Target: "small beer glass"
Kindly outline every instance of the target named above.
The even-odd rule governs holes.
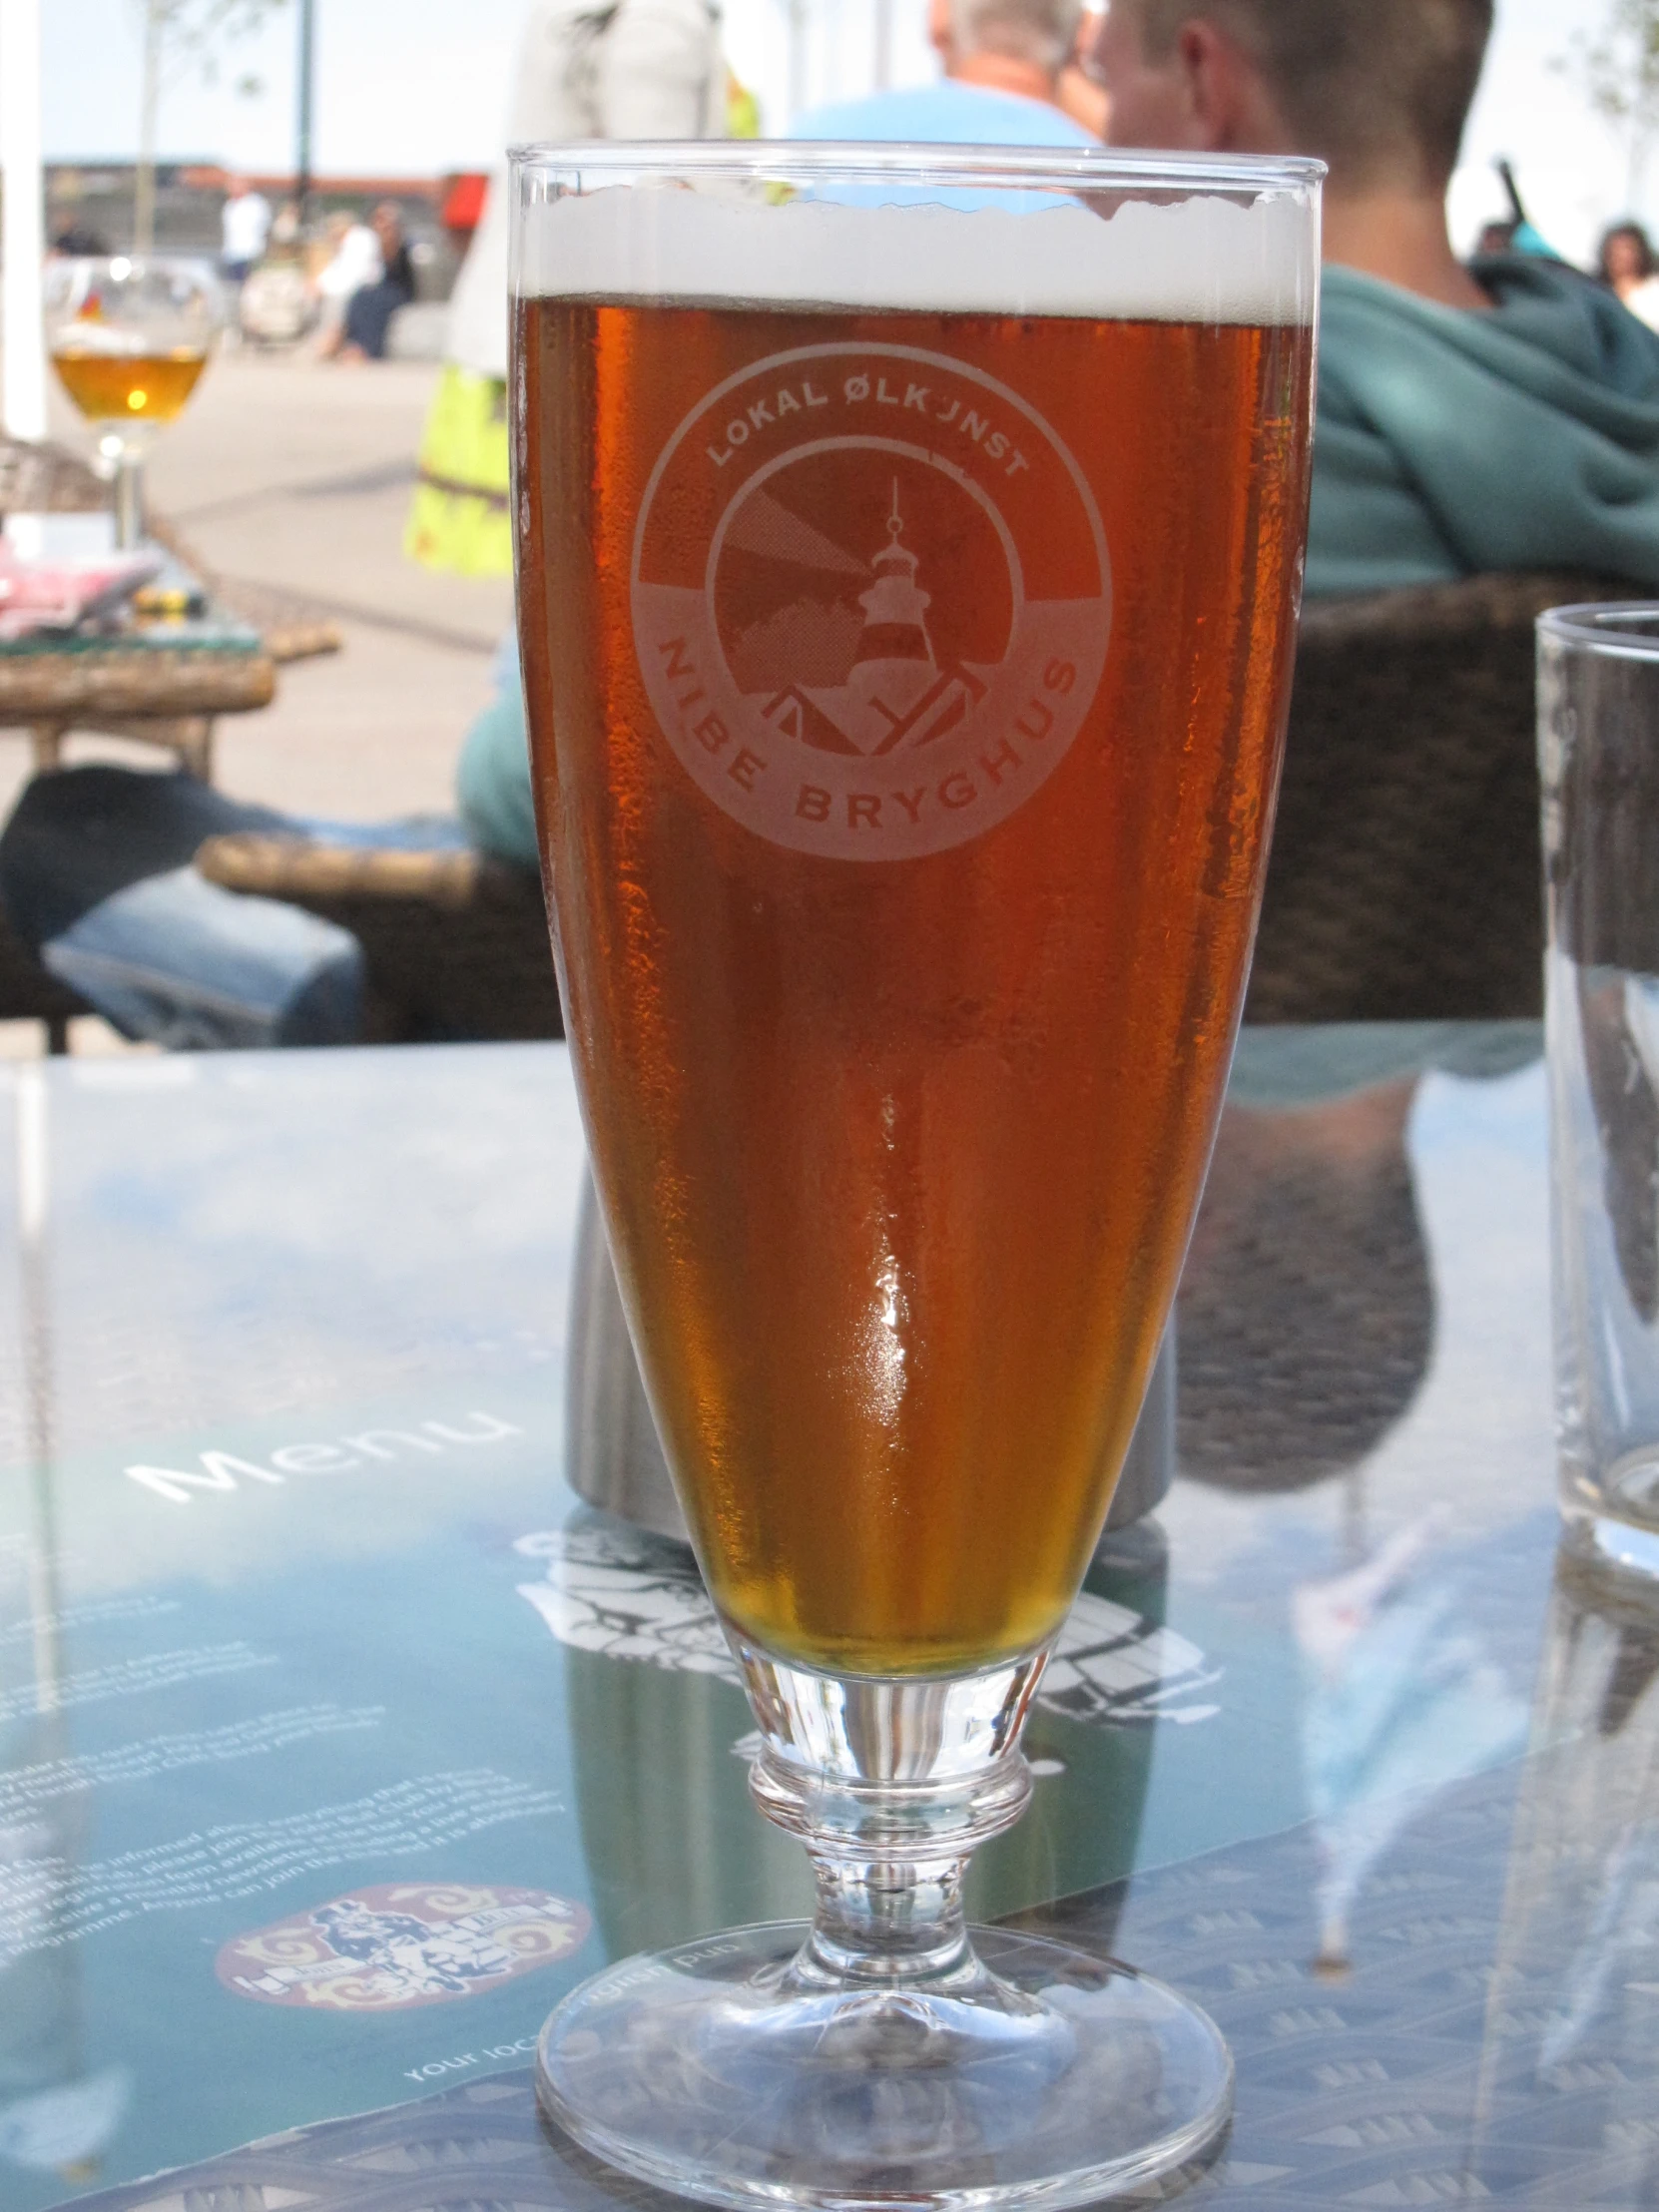
[[[960,1873],[973,1848],[1017,1820],[1032,1788],[1018,1744],[1027,1706],[1101,1528],[1168,1315],[1219,1112],[1247,973],[1286,712],[1308,498],[1320,165],[904,148],[596,146],[515,155],[512,404],[521,640],[544,867],[594,1177],[647,1391],[700,1563],[744,1676],[763,1742],[752,1775],[760,1810],[806,1845],[818,1884],[813,1924],[737,1930],[608,1968],[562,2004],[541,2037],[537,2079],[547,2113],[600,2156],[661,2186],[726,2206],[1066,2206],[1144,2182],[1204,2150],[1227,2119],[1232,2066],[1206,2015],[1158,1982],[1052,1939],[965,1928]]]
[[[59,258],[48,263],[45,278],[45,311],[49,351],[60,381],[79,411],[98,432],[98,451],[114,477],[117,545],[131,549],[144,541],[143,467],[155,435],[183,411],[200,379],[225,319],[225,298],[217,277],[205,263],[182,257]]]

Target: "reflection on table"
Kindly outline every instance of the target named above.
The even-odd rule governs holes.
[[[565,1313],[582,1150],[563,1050],[539,1047],[61,1066],[0,1087],[0,1145],[37,1147],[23,1186],[0,1177],[0,1246],[26,1255],[0,1289],[0,2202],[30,2212],[96,2191],[112,2212],[224,2188],[408,2210],[445,2203],[609,2204],[631,2193],[538,2132],[523,2071],[536,2024],[603,1957],[804,1905],[802,1861],[748,1805],[749,1718],[688,1551],[581,1506],[560,1480]],[[1240,2063],[1238,2121],[1195,2202],[1286,2207],[1464,2200],[1634,2208],[1655,2201],[1652,1725],[1659,1655],[1641,1599],[1553,1569],[1542,1096],[1534,1032],[1437,1029],[1265,1034],[1247,1042],[1183,1293],[1177,1485],[1155,1523],[1115,1535],[1088,1578],[1033,1717],[1034,1809],[975,1869],[977,1914],[1066,1924],[1194,1992],[1224,2025]]]

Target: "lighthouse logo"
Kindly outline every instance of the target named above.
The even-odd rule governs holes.
[[[765,695],[761,714],[781,732],[821,751],[877,759],[934,742],[962,724],[987,696],[994,666],[957,659],[942,668],[926,620],[932,596],[916,581],[920,558],[905,545],[899,481],[894,474],[886,541],[867,563],[872,582],[852,597],[863,615],[854,639],[846,600],[797,600],[781,639],[770,637],[764,654],[745,654],[746,636],[738,642],[736,658],[753,673],[755,660],[764,659],[759,690],[748,694],[752,701]],[[787,669],[792,630],[812,630],[825,614],[853,654],[835,684],[816,685],[794,679]]]
[[[917,348],[836,342],[774,355],[724,382],[689,413],[669,441],[649,481],[636,531],[632,591],[636,646],[647,693],[666,740],[688,777],[729,817],[771,842],[835,860],[893,861],[939,851],[985,833],[1022,807],[1054,773],[1082,726],[1098,690],[1110,629],[1110,570],[1097,506],[1075,458],[1027,401],[979,370]]]

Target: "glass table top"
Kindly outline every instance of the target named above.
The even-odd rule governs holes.
[[[567,1307],[584,1152],[562,1046],[59,1062],[0,1075],[0,2207],[224,2208],[602,2205],[644,2195],[538,2129],[526,2070],[536,2028],[559,1995],[611,1956],[807,1908],[805,1859],[748,1804],[749,1718],[687,1552],[582,1505],[563,1479]],[[1154,1520],[1110,1539],[1090,1575],[1034,1714],[1035,1805],[973,1868],[975,1916],[1066,1926],[1197,1995],[1227,2032],[1239,2066],[1238,2116],[1222,2156],[1182,2184],[1196,2205],[1294,2207],[1481,2202],[1620,2208],[1659,2204],[1659,1601],[1557,1564],[1550,1409],[1544,1088],[1532,1029],[1254,1032],[1244,1046],[1178,1315],[1177,1480]]]

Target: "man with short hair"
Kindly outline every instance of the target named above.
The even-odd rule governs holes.
[[[1212,153],[1312,153],[1328,162],[1319,411],[1307,582],[1311,594],[1439,582],[1476,571],[1576,567],[1659,584],[1659,343],[1608,295],[1557,262],[1506,254],[1459,265],[1446,232],[1445,195],[1491,26],[1492,0],[1112,0],[1095,52],[1111,105],[1111,143]]]
[[[927,31],[943,67],[943,78],[931,86],[888,91],[816,109],[795,123],[791,136],[806,139],[927,143],[1069,146],[1097,143],[1057,105],[1060,75],[1072,57],[1083,0],[929,0]]]

